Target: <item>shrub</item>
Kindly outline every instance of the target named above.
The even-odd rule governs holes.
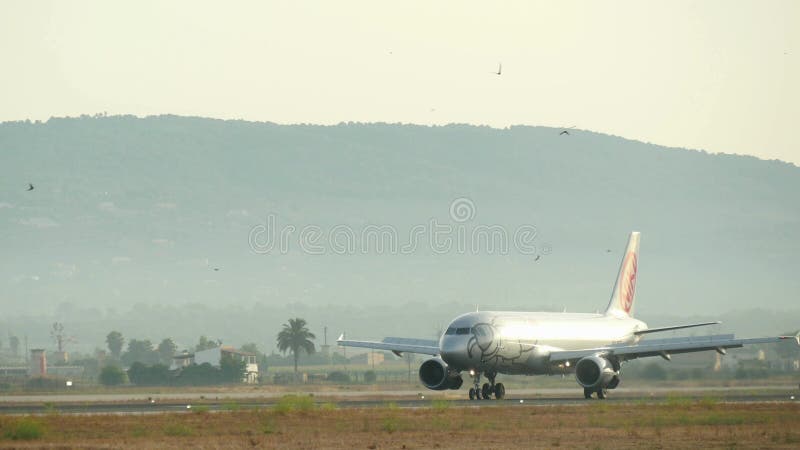
[[[193,433],[193,429],[185,425],[179,424],[173,424],[167,425],[164,429],[164,434],[168,436],[191,436]]]
[[[449,408],[450,407],[450,403],[448,400],[444,399],[435,399],[437,400],[432,400],[431,405],[434,410],[441,411]]]
[[[394,417],[385,417],[382,422],[382,426],[383,430],[391,434],[392,433],[398,430],[398,420]]]
[[[99,378],[100,383],[107,386],[114,386],[119,385],[124,383],[126,376],[124,371],[118,367],[113,365],[106,365],[101,371]]]
[[[175,381],[178,385],[189,385],[193,386],[198,385],[210,385],[222,383],[222,374],[220,369],[215,367],[208,363],[204,363],[199,365],[194,364],[184,367]]]
[[[371,370],[369,370],[364,373],[364,382],[367,383],[375,383],[377,379],[377,375],[375,371]]]
[[[334,371],[329,373],[327,379],[332,382],[337,383],[350,383],[351,379],[348,373],[340,371]]]
[[[41,438],[44,433],[44,428],[42,424],[31,418],[25,417],[11,423],[5,433],[6,438],[14,440],[32,440]]]
[[[148,385],[152,386],[159,385],[166,385],[170,383],[173,378],[167,366],[160,364],[156,364],[152,366],[147,366],[140,362],[135,362],[130,367],[127,372],[130,383],[138,385]]]
[[[61,378],[46,376],[39,377],[33,377],[27,380],[25,384],[26,389],[35,390],[51,390],[62,389],[65,385],[65,380]]]
[[[281,398],[275,406],[275,411],[279,413],[284,413],[294,411],[307,411],[312,410],[315,406],[313,398],[309,396],[286,395]]]

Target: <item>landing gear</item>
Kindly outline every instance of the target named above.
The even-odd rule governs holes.
[[[486,383],[483,387],[483,392],[484,398],[490,398],[493,393],[495,398],[499,400],[504,398],[505,394],[505,386],[501,383],[495,383],[497,372],[489,372],[486,374],[490,383],[487,387]]]
[[[481,390],[481,394],[483,399],[490,399],[492,395],[493,391],[493,390],[492,386],[488,383],[484,383]]]
[[[505,396],[505,388],[503,384],[504,383],[497,383],[494,388],[495,398],[499,400],[503,399]]]
[[[600,388],[596,389],[590,388],[584,388],[584,395],[585,399],[591,399],[593,394],[595,393],[597,394],[597,398],[602,400],[607,398],[608,393],[606,388]]]
[[[481,373],[474,371],[471,374],[473,378],[473,386],[469,390],[469,396],[470,400],[491,399],[493,395],[497,399],[503,399],[505,396],[505,386],[501,383],[495,383],[496,376],[496,372],[487,372],[486,376],[489,382],[482,385],[480,384]]]
[[[482,397],[482,391],[480,383],[481,373],[476,371],[469,371],[473,379],[473,387],[469,391],[469,396],[470,400],[480,400]]]

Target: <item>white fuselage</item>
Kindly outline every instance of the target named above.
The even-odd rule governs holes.
[[[440,339],[439,344],[442,359],[455,370],[469,370],[510,374],[542,374],[555,373],[549,361],[550,352],[556,350],[576,350],[601,347],[614,344],[634,343],[639,339],[633,332],[648,329],[645,323],[625,315],[615,315],[533,312],[494,312],[487,311],[463,314],[454,320]],[[559,371],[570,372],[570,367],[560,367]]]

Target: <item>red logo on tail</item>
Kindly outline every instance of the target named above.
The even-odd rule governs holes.
[[[636,253],[627,253],[619,281],[619,291],[620,305],[625,312],[629,314],[633,303],[637,272],[637,258]]]

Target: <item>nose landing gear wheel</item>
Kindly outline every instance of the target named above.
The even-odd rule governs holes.
[[[505,388],[503,384],[498,382],[495,386],[494,390],[495,398],[499,400],[504,398],[505,394]]]
[[[492,394],[492,388],[489,383],[484,383],[481,390],[481,395],[483,399],[490,399]]]

